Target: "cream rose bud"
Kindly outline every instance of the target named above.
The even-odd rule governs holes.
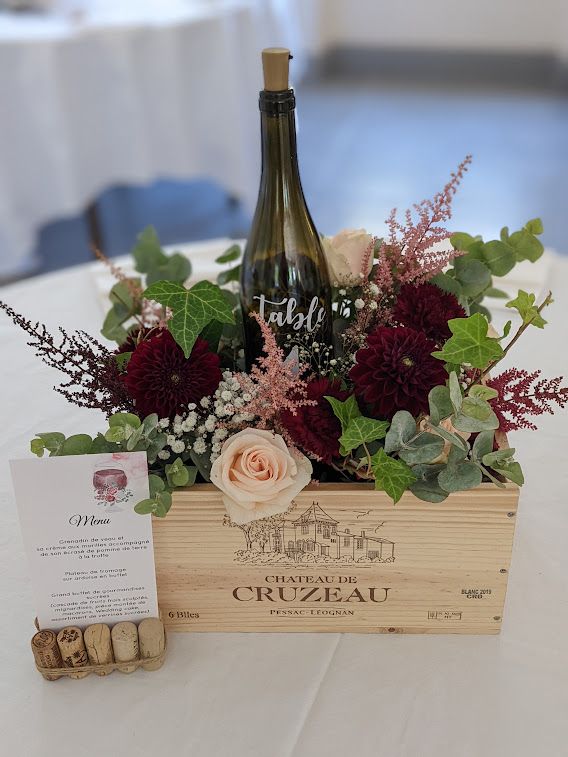
[[[265,430],[245,429],[228,438],[224,443],[218,456],[212,465],[210,479],[222,491],[224,504],[232,521],[238,525],[285,512],[293,499],[311,480],[312,466],[308,458],[299,453],[292,454],[281,436]]]
[[[365,279],[369,275],[372,265],[372,254],[365,262],[365,255],[374,237],[363,229],[346,229],[331,237],[324,237],[322,241],[324,251],[330,271],[332,283],[340,286],[345,285],[349,286],[361,283],[361,273]]]

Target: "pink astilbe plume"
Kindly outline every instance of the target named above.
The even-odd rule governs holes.
[[[514,368],[510,368],[494,378],[487,381],[487,385],[495,389],[500,394],[496,398],[490,401],[494,411],[500,422],[500,431],[507,432],[522,429],[529,429],[536,430],[537,426],[529,420],[529,416],[538,416],[546,413],[553,414],[555,410],[554,405],[563,408],[568,404],[568,387],[561,387],[562,377],[557,377],[550,379],[540,379],[541,370],[530,373],[524,370]]]
[[[275,336],[268,324],[256,313],[252,313],[259,326],[264,343],[263,348],[264,354],[258,357],[249,374],[243,373],[237,377],[244,390],[253,396],[246,405],[239,409],[239,414],[252,414],[258,419],[254,424],[257,428],[277,430],[290,443],[289,435],[279,422],[279,416],[285,409],[295,415],[299,407],[316,403],[307,398],[307,383],[302,377],[309,367],[293,359],[286,360],[283,349],[278,346]]]
[[[451,234],[442,224],[449,220],[452,214],[452,201],[472,159],[468,154],[452,174],[446,186],[430,200],[425,200],[413,206],[418,220],[413,220],[412,210],[406,210],[403,224],[398,220],[396,208],[392,210],[387,220],[388,234],[377,251],[372,281],[363,283],[362,296],[365,306],[358,311],[355,321],[345,333],[345,345],[347,349],[362,344],[371,327],[387,322],[397,293],[402,285],[425,283],[445,268],[450,261],[463,253],[452,249],[432,249],[436,244],[448,240]],[[366,253],[363,263],[367,265],[377,242],[375,238]]]

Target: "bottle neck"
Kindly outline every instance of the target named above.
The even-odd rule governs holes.
[[[295,117],[295,101],[292,89],[277,93],[262,91],[260,95],[262,160],[261,188],[274,189],[278,186],[291,189],[297,187],[301,190],[297,156]]]

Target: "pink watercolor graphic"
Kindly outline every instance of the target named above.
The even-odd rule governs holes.
[[[132,491],[127,487],[128,483],[128,478],[123,466],[112,462],[107,465],[99,464],[94,471],[93,477],[94,497],[96,501],[104,506],[111,506],[120,503],[127,502],[133,495]]]

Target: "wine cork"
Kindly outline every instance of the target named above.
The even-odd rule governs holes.
[[[42,630],[35,634],[31,641],[31,645],[36,665],[45,668],[58,668],[63,667],[63,662],[57,641],[57,636],[52,630]],[[48,681],[52,681],[61,678],[60,674],[42,673],[43,677]]]
[[[110,628],[105,624],[95,624],[88,627],[84,632],[84,641],[88,656],[91,665],[108,665],[109,667],[104,668],[99,671],[95,671],[98,675],[102,676],[106,675],[112,671],[113,656],[112,649]]]
[[[262,51],[262,58],[264,78],[264,88],[268,91],[282,91],[289,89],[289,61],[292,57],[289,50],[285,48],[267,48]]]
[[[88,656],[85,647],[81,630],[77,627],[66,627],[59,632],[57,636],[57,641],[65,667],[78,668],[88,665]],[[69,675],[72,678],[82,678],[88,676],[90,672],[78,672]]]
[[[130,662],[138,659],[139,648],[138,639],[138,632],[135,624],[131,622],[120,622],[112,628],[111,635],[115,661],[117,662]],[[137,665],[122,665],[117,668],[122,672],[130,673],[136,670]]]
[[[153,658],[164,654],[165,640],[164,627],[162,621],[157,618],[146,618],[138,625],[138,631],[140,655],[140,659]],[[158,669],[163,665],[163,656],[160,660],[156,660],[142,665],[143,669],[150,671]]]

